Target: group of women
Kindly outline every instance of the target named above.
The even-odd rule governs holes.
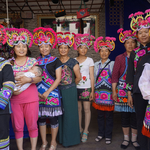
[[[116,57],[115,63],[108,58],[110,54],[115,48],[115,42],[116,38],[112,37],[106,37],[104,41],[102,37],[97,38],[94,43],[94,50],[99,53],[101,60],[94,64],[93,59],[86,56],[87,51],[92,45],[95,38],[91,35],[87,34],[61,33],[62,32],[55,33],[54,29],[41,27],[34,29],[33,35],[26,29],[17,29],[15,28],[5,29],[0,25],[0,41],[2,45],[6,43],[14,50],[14,57],[5,62],[1,57],[0,62],[1,87],[0,96],[0,121],[3,122],[0,126],[0,131],[3,130],[3,134],[0,135],[0,149],[9,150],[9,114],[12,109],[11,118],[17,144],[18,150],[23,150],[23,140],[24,118],[28,128],[31,144],[31,150],[36,150],[38,131],[37,121],[38,122],[42,143],[40,150],[45,150],[48,145],[46,137],[46,119],[50,119],[51,131],[51,141],[49,150],[56,150],[57,146],[56,139],[65,147],[79,144],[81,140],[83,143],[87,141],[89,132],[88,130],[91,118],[91,113],[90,108],[92,99],[92,106],[98,110],[98,134],[94,141],[100,142],[104,137],[106,144],[110,144],[112,141],[113,119],[113,110],[121,112],[121,120],[124,139],[121,145],[121,149],[125,149],[129,146],[130,140],[130,127],[132,132],[131,137],[132,145],[138,150],[148,150],[148,139],[147,134],[142,134],[142,130],[143,122],[148,101],[144,100],[138,86],[138,82],[144,67],[143,65],[149,60],[150,42],[149,28],[150,28],[149,14],[150,10],[146,10],[147,15],[144,19],[139,12],[129,16],[134,20],[140,16],[136,23],[132,20],[131,29],[138,32],[132,32],[131,30],[123,31],[123,29],[118,29],[120,43],[124,43],[126,52]],[[17,86],[21,86],[27,83],[33,83],[24,91],[20,93],[20,89],[13,91],[14,85],[14,77],[17,72],[26,72],[34,65],[40,66],[43,70],[42,76],[31,78],[23,76],[16,79]],[[32,42],[37,45],[41,55],[37,59],[29,57],[30,55],[29,47],[32,47]],[[77,49],[78,57],[72,59],[67,55],[72,45],[76,51]],[[51,49],[57,46],[60,57],[51,56]],[[82,105],[85,113],[84,128],[82,125]],[[141,46],[137,48],[137,38]],[[137,141],[138,134],[139,145]],[[148,119],[148,124],[150,127]]]

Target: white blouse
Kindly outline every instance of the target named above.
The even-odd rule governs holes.
[[[87,57],[85,61],[81,63],[79,63],[80,69],[80,71],[82,78],[78,84],[77,87],[79,89],[91,88],[90,72],[90,67],[93,66],[94,66],[94,62],[92,58]]]
[[[143,99],[148,100],[149,100],[149,105],[150,103],[150,64],[148,63],[143,64],[145,65],[141,76],[139,80],[138,85],[143,97]]]

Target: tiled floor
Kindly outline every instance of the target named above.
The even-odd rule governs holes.
[[[122,129],[121,128],[120,117],[120,113],[114,113],[114,125],[113,132],[112,143],[109,145],[107,145],[106,146],[104,138],[103,140],[99,142],[95,142],[95,140],[94,140],[97,135],[98,128],[97,123],[97,114],[95,110],[95,109],[92,108],[92,117],[90,126],[89,131],[89,137],[86,143],[82,143],[78,145],[66,148],[65,149],[62,145],[58,144],[57,149],[58,150],[121,150],[120,145],[123,139]],[[30,150],[30,140],[28,139],[24,139],[24,150]],[[11,140],[10,143],[10,150],[17,150],[16,144],[15,140]],[[38,141],[37,146],[37,150],[39,150],[40,147],[42,143],[41,142],[40,135]],[[130,146],[126,149],[129,150],[135,150],[135,149],[130,143]],[[51,136],[49,135],[47,135],[48,142],[49,141],[50,141]],[[48,149],[49,148],[45,149],[48,150]]]

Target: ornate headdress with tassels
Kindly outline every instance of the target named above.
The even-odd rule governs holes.
[[[104,47],[110,50],[111,51],[113,51],[115,49],[115,45],[114,41],[116,41],[116,38],[112,37],[105,37],[105,41],[103,41],[103,37],[101,36],[102,37],[98,37],[94,43],[94,48],[97,53],[101,48],[103,48]]]
[[[75,39],[74,45],[73,46],[76,51],[78,47],[82,45],[85,45],[88,49],[92,46],[93,42],[93,40],[96,38],[94,36],[87,34],[76,34]]]
[[[35,32],[33,36],[33,42],[34,44],[39,46],[43,44],[48,44],[52,46],[53,49],[56,45],[57,43],[57,36],[55,31],[51,28],[50,28],[38,27],[40,28],[36,28],[32,31]]]
[[[57,42],[58,46],[63,45],[61,44],[68,45],[69,47],[73,47],[71,46],[75,43],[74,42],[75,33],[65,32],[66,33],[58,32],[57,33]]]
[[[130,23],[130,26],[133,31],[138,31],[143,28],[150,28],[150,9],[149,9],[145,11],[146,16],[145,17],[141,16],[145,14],[144,13],[139,11],[140,12],[136,12],[134,15],[133,13],[129,15],[130,16],[128,17],[132,19]]]
[[[13,28],[6,28],[7,38],[7,44],[11,47],[12,47],[19,44],[20,43],[26,44],[30,47],[31,47],[33,42],[33,38],[32,33],[27,30],[28,29],[20,28],[21,29]]]
[[[118,29],[117,33],[121,33],[119,34],[119,40],[121,43],[124,43],[126,40],[128,40],[129,38],[132,38],[132,39],[137,39],[137,37],[136,37],[136,32],[135,32],[134,31],[132,32],[131,30],[125,30],[125,31],[123,31],[123,28]],[[122,31],[123,31],[123,32]]]
[[[0,26],[0,45],[2,43],[4,45],[6,43],[7,39],[6,31],[4,27],[1,25]]]

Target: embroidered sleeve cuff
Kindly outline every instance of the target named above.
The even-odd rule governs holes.
[[[14,83],[12,82],[11,82],[7,81],[9,82],[4,82],[3,85],[3,87],[0,92],[0,108],[5,109],[5,108],[8,103],[10,98],[11,98],[13,91],[14,87]]]

